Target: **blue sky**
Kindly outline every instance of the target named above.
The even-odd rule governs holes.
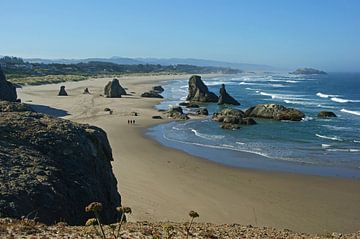
[[[114,56],[135,57],[150,57],[169,58],[174,57],[210,59],[237,62],[267,64],[287,68],[294,68],[302,66],[310,66],[333,71],[360,71],[360,0],[211,0],[68,0],[0,0],[0,55],[12,55],[26,57],[61,58],[108,57]]]

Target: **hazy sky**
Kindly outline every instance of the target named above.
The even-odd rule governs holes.
[[[215,0],[60,0],[0,0],[0,55],[12,55],[26,57],[64,58],[105,57],[117,56],[132,57],[150,57],[169,58],[173,57],[198,58],[250,63],[257,63],[285,67],[311,66],[334,71],[343,70],[360,71],[360,0]]]

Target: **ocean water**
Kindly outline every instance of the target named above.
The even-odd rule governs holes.
[[[275,103],[301,110],[307,115],[301,122],[262,120],[257,119],[258,125],[244,126],[237,130],[224,130],[220,128],[218,123],[211,120],[211,114],[224,108],[216,104],[202,104],[209,109],[209,117],[202,119],[168,123],[152,128],[146,133],[164,145],[182,150],[194,155],[200,156],[229,166],[281,171],[305,173],[320,175],[360,178],[360,73],[331,73],[327,75],[314,75],[308,76],[292,75],[285,73],[273,73],[249,74],[203,79],[211,91],[218,94],[221,84],[225,84],[227,91],[241,103],[239,107],[227,106],[244,110],[253,105],[264,103]],[[166,110],[170,105],[175,105],[185,100],[188,88],[186,80],[173,80],[164,82],[164,101],[155,107]],[[317,113],[322,110],[333,111],[338,117],[325,119],[317,118]]]

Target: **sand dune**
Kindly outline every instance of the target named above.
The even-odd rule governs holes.
[[[139,76],[119,78],[122,86],[128,88],[127,92],[136,92],[131,95],[118,99],[108,99],[101,96],[104,86],[110,79],[94,79],[78,82],[69,82],[60,84],[24,87],[18,90],[19,97],[30,104],[37,110],[78,122],[91,124],[101,127],[107,132],[114,155],[113,169],[118,181],[119,190],[122,196],[123,204],[133,207],[133,214],[129,220],[170,221],[185,221],[189,210],[194,209],[200,213],[199,221],[219,223],[235,223],[291,229],[297,231],[322,233],[335,231],[342,232],[352,232],[360,229],[360,180],[354,180],[261,171],[229,168],[161,145],[144,136],[144,131],[152,125],[169,121],[167,120],[152,120],[151,116],[160,114],[153,107],[160,99],[139,98],[139,95],[161,81],[175,79],[188,79],[186,75],[166,76]],[[57,93],[60,85],[65,85],[69,97],[58,97]],[[82,94],[84,87],[90,88],[91,95]],[[128,125],[127,119],[136,119],[136,125]],[[114,110],[112,115],[104,111],[105,106]],[[130,112],[138,112],[140,116],[134,117]],[[256,157],[245,153],[243,157]]]

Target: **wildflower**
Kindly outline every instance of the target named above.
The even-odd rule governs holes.
[[[126,207],[120,206],[122,207],[117,207],[116,210],[121,213],[130,214],[132,213],[132,209],[130,207]]]
[[[190,217],[194,218],[199,217],[199,214],[198,213],[194,211],[190,211],[189,214]]]
[[[103,206],[102,205],[101,203],[97,202],[93,202],[89,204],[85,209],[86,212],[98,212],[102,211]]]
[[[93,226],[97,224],[97,222],[96,218],[91,218],[87,220],[85,225],[88,226]]]

